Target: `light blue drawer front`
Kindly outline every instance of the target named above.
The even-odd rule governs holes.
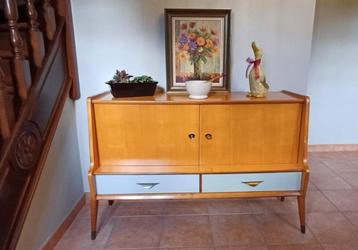
[[[95,175],[96,181],[97,194],[133,194],[156,193],[186,193],[199,192],[199,175]]]
[[[287,173],[269,173],[247,174],[213,174],[203,175],[202,180],[202,192],[239,192],[262,191],[291,191],[300,190],[301,182],[301,172],[291,172]],[[248,184],[255,184],[256,181],[257,186],[253,187]]]

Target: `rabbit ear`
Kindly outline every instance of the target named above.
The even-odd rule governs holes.
[[[259,49],[256,44],[254,40],[251,45],[253,50],[256,51]]]

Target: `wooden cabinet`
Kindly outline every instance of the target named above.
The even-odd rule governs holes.
[[[206,198],[239,197],[296,196],[298,201],[302,233],[305,229],[305,196],[308,180],[307,151],[307,132],[309,101],[307,97],[286,91],[269,93],[268,98],[256,99],[248,98],[244,93],[214,94],[205,100],[189,100],[186,95],[175,94],[169,95],[164,94],[151,97],[112,99],[108,92],[88,99],[91,164],[89,172],[89,180],[91,196],[92,239],[96,234],[96,219],[98,200],[145,199]]]
[[[109,104],[94,104],[95,121],[97,132],[98,152],[99,166],[118,166],[122,165],[131,166],[169,166],[173,165],[180,166],[192,166],[197,172],[198,166],[199,140],[197,135],[199,130],[199,105],[143,105],[133,104],[117,105],[109,103]],[[193,133],[194,139],[188,136]]]
[[[222,165],[228,166],[258,164],[282,164],[297,163],[297,155],[300,125],[301,105],[296,103],[289,104],[238,104],[202,105],[200,108],[200,119],[201,151],[200,163],[202,166],[211,165],[215,166],[213,170],[219,170]],[[205,166],[201,169],[205,170]]]

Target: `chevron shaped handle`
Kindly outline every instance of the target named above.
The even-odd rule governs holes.
[[[255,187],[262,183],[264,181],[244,181],[246,182],[241,182],[249,186],[254,187]]]
[[[138,185],[146,189],[151,189],[156,186],[160,184],[161,183],[135,183]]]

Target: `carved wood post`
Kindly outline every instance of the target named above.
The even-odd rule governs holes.
[[[56,24],[55,11],[50,2],[50,0],[44,0],[43,3],[43,7],[46,31],[46,35],[49,40],[52,40],[54,36],[56,29]]]
[[[14,56],[13,62],[14,72],[16,79],[17,90],[20,97],[23,102],[27,99],[27,91],[31,84],[31,79],[30,68],[28,62],[24,56],[24,45],[17,26],[18,15],[17,6],[16,0],[4,0],[4,7],[5,15],[8,21],[9,28],[10,30],[11,44],[13,48]]]
[[[33,2],[33,0],[28,0],[26,1],[28,14],[30,21],[30,39],[32,50],[33,61],[36,67],[39,68],[41,67],[43,58],[44,58],[45,52],[44,42],[42,33],[39,29],[39,24],[37,20],[38,18],[38,14]]]
[[[0,131],[2,138],[6,140],[10,138],[12,129],[15,122],[14,112],[13,101],[13,91],[10,85],[8,87],[5,81],[5,74],[1,67],[0,68],[0,120]]]

